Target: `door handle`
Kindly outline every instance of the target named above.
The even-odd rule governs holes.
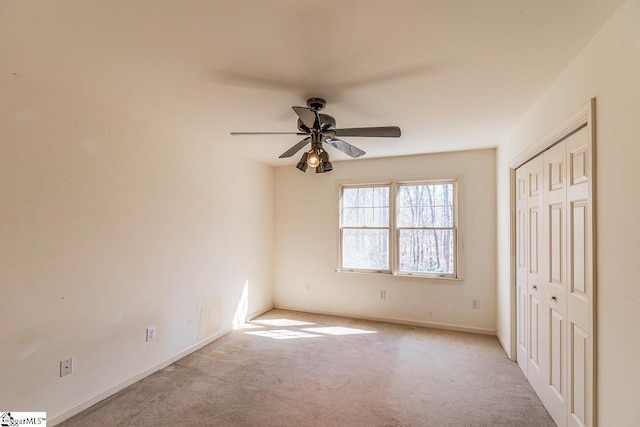
[[[554,295],[552,295],[551,298],[552,301],[557,301],[557,297]]]
[[[532,285],[532,289],[535,290],[537,290],[537,285]]]

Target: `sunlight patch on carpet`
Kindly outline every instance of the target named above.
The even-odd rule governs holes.
[[[298,326],[315,325],[315,323],[294,320],[288,319],[263,319],[261,320],[254,320],[250,323],[256,323],[261,325],[270,326],[286,327],[289,326]]]
[[[276,339],[292,339],[303,338],[320,337],[323,335],[312,334],[304,332],[299,331],[287,330],[271,330],[269,331],[261,331],[245,332],[245,334],[248,334],[261,336]]]
[[[374,334],[378,331],[369,330],[365,330],[353,328],[333,326],[333,327],[304,328],[301,330],[312,332],[331,335],[345,335],[368,334]]]

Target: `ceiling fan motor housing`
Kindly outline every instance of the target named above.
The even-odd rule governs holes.
[[[319,111],[325,108],[326,104],[325,100],[321,98],[309,98],[307,101],[307,107],[315,111]]]

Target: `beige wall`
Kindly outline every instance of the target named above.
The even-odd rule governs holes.
[[[275,252],[274,285],[276,306],[327,313],[467,328],[491,333],[495,327],[495,150],[474,151],[381,159],[360,159],[356,161],[335,163],[333,172],[326,174],[316,174],[310,169],[305,175],[292,166],[277,168],[275,174]],[[464,251],[464,279],[461,283],[384,275],[337,273],[338,188],[340,182],[371,182],[388,179],[452,178],[460,178],[461,217]],[[479,299],[480,309],[471,309],[471,299]],[[386,290],[387,300],[380,300],[378,294],[381,289]],[[311,292],[305,292],[305,283],[311,283]]]
[[[640,0],[629,0],[611,19],[546,92],[517,127],[510,138],[498,148],[497,172],[498,190],[498,334],[508,349],[511,344],[510,311],[511,288],[509,278],[509,189],[508,162],[592,97],[597,97],[596,116],[597,138],[596,144],[597,238],[597,345],[598,421],[601,426],[636,426],[640,420],[640,366],[637,361],[640,350],[640,288],[638,282],[640,267],[637,257],[640,246],[640,171],[637,160],[640,156],[640,46]]]
[[[160,123],[143,123],[65,92],[57,91],[2,70],[0,77],[0,336],[1,402],[3,409],[46,411],[50,421],[74,406],[165,362],[171,357],[230,329],[244,288],[248,284],[248,313],[266,310],[272,303],[273,168],[217,152],[215,141],[191,141],[164,132]],[[74,373],[59,379],[59,360],[74,358]],[[145,331],[148,325],[157,326],[157,340],[145,343]]]

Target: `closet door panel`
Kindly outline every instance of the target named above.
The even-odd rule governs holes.
[[[541,300],[545,302],[546,314],[548,325],[543,338],[547,346],[549,359],[543,390],[539,395],[557,425],[562,427],[566,426],[567,378],[567,352],[566,275],[567,266],[566,251],[566,202],[567,180],[566,141],[562,141],[549,149],[543,155],[544,170],[543,219],[544,235],[543,239],[544,253],[547,262],[545,270],[545,284]]]
[[[529,188],[527,203],[527,218],[528,226],[527,230],[528,250],[527,266],[528,300],[528,327],[527,334],[529,339],[528,343],[529,355],[527,370],[528,378],[534,389],[538,393],[542,392],[548,363],[548,349],[544,337],[548,322],[544,314],[546,304],[542,295],[544,285],[543,274],[546,264],[544,254],[542,214],[544,184],[543,163],[543,157],[539,156],[527,162],[527,172]]]
[[[516,331],[517,347],[517,358],[518,364],[525,375],[528,376],[527,367],[527,361],[529,356],[528,341],[528,318],[529,314],[528,305],[527,274],[528,266],[527,257],[528,259],[527,214],[527,204],[529,188],[528,177],[528,165],[524,165],[516,171],[516,190],[517,194],[516,201],[516,293],[517,327]]]
[[[568,423],[572,426],[593,425],[593,336],[592,325],[593,311],[593,278],[592,226],[589,202],[589,187],[592,175],[588,131],[586,127],[567,138],[567,156],[569,165],[567,197],[568,213],[568,236],[567,307],[568,328],[569,332],[568,379],[569,386]]]

